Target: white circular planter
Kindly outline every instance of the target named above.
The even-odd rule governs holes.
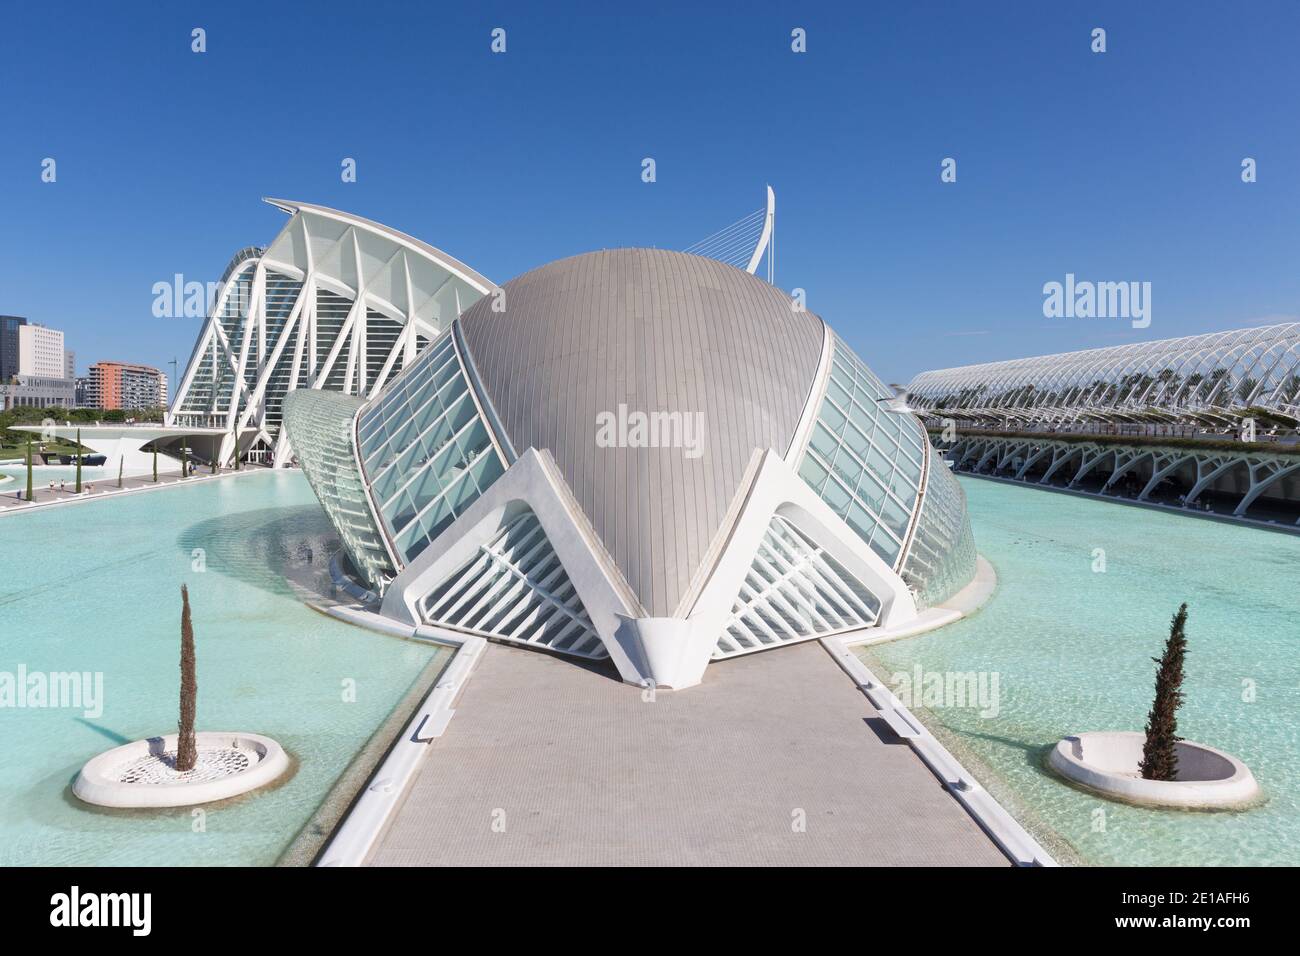
[[[201,732],[196,734],[197,758],[194,769],[181,773],[174,768],[178,735],[173,734],[137,741],[100,754],[82,768],[73,786],[73,793],[83,801],[102,806],[125,808],[153,808],[187,806],[220,800],[255,790],[279,778],[289,767],[289,759],[281,746],[269,737],[247,733]]]
[[[1176,742],[1177,776],[1172,782],[1142,779],[1139,769],[1146,734],[1139,732],[1090,732],[1066,737],[1058,743],[1049,756],[1049,766],[1068,780],[1113,799],[1140,805],[1188,809],[1224,809],[1241,808],[1255,801],[1262,793],[1250,770],[1236,757],[1208,746],[1188,741]]]

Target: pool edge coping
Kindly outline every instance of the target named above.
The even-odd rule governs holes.
[[[174,487],[191,486],[195,484],[226,478],[266,473],[273,473],[276,469],[269,469],[256,470],[248,469],[232,470],[212,475],[194,475],[190,477],[133,488],[111,489],[104,491],[44,502],[26,502],[22,507],[7,507],[0,510],[0,519],[11,515],[24,514],[51,509],[58,507],[100,501],[116,497],[151,492]]]
[[[852,651],[843,636],[829,636],[818,641],[852,680],[893,731],[906,742],[926,766],[1013,864],[1024,867],[1058,867],[1059,863],[978,781],[926,727],[898,699]]]
[[[965,587],[940,604],[921,612],[916,618],[891,627],[871,627],[834,636],[846,647],[868,646],[918,636],[944,627],[977,613],[992,597],[997,590],[998,576],[992,564],[982,555],[977,555],[975,575]]]
[[[486,639],[423,625],[403,625],[353,604],[317,608],[336,619],[385,634],[452,647],[453,656],[421,699],[381,759],[366,776],[363,783],[308,865],[315,867],[358,867],[364,865],[397,813],[434,740],[442,736],[455,712],[454,705],[487,646]]]

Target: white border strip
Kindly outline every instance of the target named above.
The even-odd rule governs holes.
[[[25,502],[20,506],[9,506],[0,510],[0,518],[10,515],[24,514],[56,507],[87,503],[115,497],[146,493],[174,487],[186,487],[198,483],[264,473],[273,473],[273,469],[268,468],[246,469],[236,470],[232,469],[215,474],[199,475],[131,488],[112,488],[78,495],[74,492],[68,497],[50,501]],[[4,494],[9,494],[14,490],[6,487]],[[117,479],[98,479],[102,481],[114,481]]]
[[[886,722],[913,750],[1005,854],[1018,866],[1059,866],[1051,856],[978,782],[869,669],[848,649],[839,637],[821,638],[821,643],[841,667],[855,682]]]
[[[444,733],[454,713],[453,704],[478,662],[488,643],[481,637],[470,637],[454,641],[451,635],[436,629],[419,626],[413,629],[401,628],[404,635],[459,646],[453,659],[419,707],[383,761],[368,780],[365,789],[337,827],[316,865],[324,867],[355,867],[363,864],[402,801],[418,768],[428,751],[428,744]],[[329,608],[326,613],[363,626],[372,626],[363,619],[378,617],[348,608]]]
[[[876,644],[912,637],[949,625],[974,613],[993,596],[997,586],[997,575],[991,564],[982,556],[978,556],[975,577],[960,591],[941,604],[923,611],[915,618],[900,625],[872,627],[850,631],[839,635],[825,635],[839,637],[846,647]]]

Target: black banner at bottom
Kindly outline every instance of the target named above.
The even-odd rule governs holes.
[[[1222,936],[1260,928],[1283,929],[1280,908],[1291,872],[1265,869],[832,869],[484,870],[346,869],[13,869],[0,871],[0,920],[8,933],[95,936],[119,943],[200,941],[217,947],[245,939],[261,948],[280,941],[300,945],[386,942],[396,944],[415,928],[447,943],[477,925],[485,928],[484,942],[499,945],[502,937],[527,932],[534,940],[578,929],[568,921],[577,918],[584,934],[604,929],[649,939],[678,935],[703,921],[732,937],[761,937],[779,923],[827,932],[861,931],[872,944],[901,940],[938,942],[950,933],[970,944],[990,931],[998,939],[1041,932],[1067,938],[1160,934]]]

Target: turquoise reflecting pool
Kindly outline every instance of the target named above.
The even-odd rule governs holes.
[[[301,596],[322,586],[335,536],[301,473],[264,473],[0,518],[0,673],[102,672],[103,713],[88,716],[82,708],[0,706],[5,754],[0,763],[0,864],[269,864],[275,861],[317,809],[329,789],[429,663],[447,650],[372,633],[323,616],[303,604]],[[273,790],[211,805],[197,822],[189,810],[109,811],[87,809],[70,795],[70,783],[85,760],[115,744],[176,729],[181,582],[190,590],[197,644],[199,729],[244,730],[274,736],[297,762],[293,776]]]
[[[900,672],[989,672],[998,674],[1000,705],[995,716],[982,717],[974,707],[923,707],[924,720],[984,777],[983,782],[1031,827],[1060,837],[1084,862],[1119,865],[1300,864],[1300,588],[1300,537],[1229,525],[964,477],[978,549],[997,569],[1000,584],[993,600],[974,616],[938,632],[861,651],[864,658],[889,685]],[[1185,702],[1179,713],[1179,734],[1235,753],[1253,769],[1268,802],[1244,813],[1196,813],[1130,808],[1071,788],[1043,769],[1043,752],[1064,735],[1083,730],[1142,729],[1153,693],[1155,666],[1174,612],[1182,600],[1189,604]]]

